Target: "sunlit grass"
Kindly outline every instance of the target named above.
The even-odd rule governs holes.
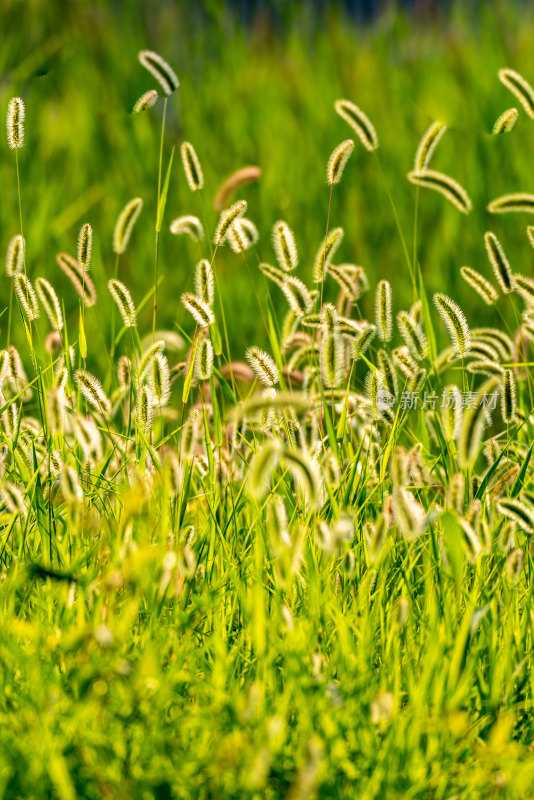
[[[31,57],[10,77],[26,103],[26,118],[9,120],[21,146],[3,151],[6,179],[0,217],[7,253],[0,354],[1,477],[0,494],[0,793],[7,798],[251,798],[528,797],[534,783],[532,649],[533,401],[530,344],[534,335],[531,234],[527,214],[490,215],[486,206],[502,194],[524,189],[532,123],[522,109],[513,130],[491,136],[492,125],[512,99],[498,80],[502,51],[489,49],[483,70],[468,47],[459,60],[472,81],[467,104],[452,49],[445,42],[433,92],[425,84],[425,31],[403,32],[399,17],[393,49],[404,65],[391,64],[383,33],[361,38],[332,20],[326,35],[313,34],[323,71],[308,63],[305,46],[286,33],[280,60],[261,38],[256,50],[241,33],[216,69],[206,58],[202,80],[193,74],[197,61],[150,55],[150,76],[135,59],[143,41],[106,55],[114,67],[106,77],[89,41],[73,71],[56,67],[70,102],[29,80]],[[166,96],[129,114],[152,81]],[[333,102],[351,96],[351,119],[338,119]],[[362,43],[353,76],[347,68],[354,41]],[[59,153],[73,169],[52,170]],[[418,108],[409,87],[423,81]],[[97,98],[101,109],[101,128],[91,121]],[[401,42],[420,56],[412,68]],[[513,67],[534,81],[518,55]],[[358,138],[347,144],[355,113]]]

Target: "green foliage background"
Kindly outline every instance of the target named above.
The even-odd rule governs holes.
[[[21,176],[30,277],[43,273],[62,290],[67,309],[77,310],[76,298],[53,259],[58,250],[73,252],[80,223],[90,220],[95,230],[94,274],[100,291],[99,316],[88,323],[88,335],[107,334],[105,281],[113,274],[112,232],[119,211],[129,199],[140,194],[146,205],[120,272],[138,302],[151,285],[156,186],[161,104],[145,114],[130,116],[134,101],[155,82],[136,61],[137,51],[145,46],[160,51],[174,66],[182,85],[170,101],[165,156],[186,138],[196,147],[206,176],[205,202],[211,229],[217,220],[211,203],[218,184],[230,172],[252,162],[263,169],[263,179],[239,192],[249,201],[249,215],[260,229],[259,259],[273,261],[269,230],[276,219],[284,218],[296,232],[300,255],[299,275],[310,280],[314,254],[325,230],[328,202],[325,169],[330,151],[351,132],[333,110],[334,99],[345,96],[360,104],[374,122],[380,139],[379,153],[369,155],[359,144],[334,195],[332,221],[345,227],[346,235],[338,259],[364,265],[373,286],[379,278],[394,279],[397,308],[411,301],[411,285],[399,229],[411,256],[413,250],[415,190],[406,180],[419,139],[431,121],[438,118],[450,126],[432,165],[458,179],[471,195],[475,210],[465,218],[437,194],[421,192],[416,250],[428,292],[446,290],[458,300],[475,325],[495,321],[494,311],[483,309],[457,273],[464,263],[489,274],[482,238],[490,227],[501,239],[515,269],[530,273],[531,250],[525,246],[525,215],[494,218],[485,211],[488,201],[504,192],[534,189],[525,156],[534,149],[534,126],[522,111],[512,136],[490,137],[496,116],[517,102],[495,76],[500,66],[512,66],[532,79],[533,8],[502,2],[458,4],[447,14],[409,17],[391,8],[367,28],[349,23],[333,5],[329,14],[314,13],[314,4],[274,4],[247,27],[223,4],[73,2],[60,5],[46,0],[3,3],[0,100],[3,108],[13,94],[20,94],[27,104],[26,145],[21,155]],[[164,281],[158,319],[161,326],[192,325],[178,299],[181,291],[190,287],[199,248],[184,237],[174,238],[167,229],[172,218],[185,213],[203,214],[198,198],[190,194],[178,158],[174,164],[161,248],[161,271]],[[229,330],[237,355],[252,341],[265,341],[253,288],[263,303],[266,287],[256,267],[257,255],[248,253],[249,272],[241,258],[226,250],[219,258],[225,309],[234,323]],[[2,247],[18,229],[14,162],[6,148],[1,161],[3,198],[0,208],[0,234]],[[149,324],[149,306],[140,322]],[[372,313],[372,297],[363,310]]]

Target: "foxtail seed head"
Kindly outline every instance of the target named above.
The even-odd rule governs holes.
[[[461,357],[467,354],[471,345],[471,339],[469,330],[465,316],[462,310],[452,299],[445,295],[437,292],[434,296],[434,302],[449,332],[452,342]]]
[[[240,217],[232,224],[227,233],[226,237],[231,248],[234,252],[239,253],[244,252],[249,249],[259,241],[259,233],[257,228],[252,221],[244,217]]]
[[[501,213],[517,212],[534,213],[534,194],[520,192],[504,195],[496,198],[487,205],[488,212],[496,214]]]
[[[197,352],[195,364],[195,372],[196,376],[199,381],[207,381],[211,377],[213,370],[213,347],[211,341],[206,338],[200,341]]]
[[[465,494],[465,478],[463,472],[456,472],[450,477],[448,489],[448,504],[459,516],[463,515]]]
[[[100,381],[90,373],[84,370],[78,369],[75,373],[75,381],[81,393],[89,403],[91,405],[105,416],[110,416],[112,409],[111,404],[102,387]]]
[[[21,273],[23,270],[24,265],[25,241],[21,235],[16,235],[10,240],[7,251],[6,262],[6,274],[11,277]]]
[[[215,246],[220,246],[223,242],[230,228],[237,219],[245,214],[247,207],[247,202],[244,200],[238,200],[231,207],[221,212],[218,224],[215,233],[214,240]]]
[[[56,387],[65,391],[66,391],[69,378],[69,372],[66,366],[60,366],[56,371],[54,376],[54,380]]]
[[[281,459],[292,474],[295,481],[301,487],[305,494],[308,502],[312,508],[316,506],[319,498],[319,478],[316,463],[310,458],[306,452],[300,452],[295,449],[284,448],[281,453]]]
[[[24,501],[24,497],[21,489],[10,481],[5,481],[1,491],[2,499],[9,513],[18,515],[22,517],[26,517],[27,511],[26,505]]]
[[[352,348],[352,357],[356,360],[360,358],[365,353],[376,334],[377,329],[375,325],[370,324],[366,327],[363,330],[353,341]]]
[[[70,505],[79,505],[83,500],[83,491],[80,485],[77,473],[71,465],[67,464],[65,466],[61,483],[62,488],[65,499]]]
[[[529,117],[534,119],[534,91],[531,85],[518,73],[514,70],[509,68],[504,68],[499,70],[498,76],[500,80],[519,100]]]
[[[287,278],[287,274],[284,270],[274,266],[265,262],[260,262],[259,267],[260,271],[270,280],[274,282],[275,284],[281,288],[283,288]]]
[[[172,498],[179,496],[181,489],[183,477],[182,470],[177,457],[173,450],[166,451],[163,464],[164,468],[164,474],[168,488],[170,494]]]
[[[518,582],[523,568],[523,563],[524,557],[522,548],[514,548],[509,554],[507,558],[506,567],[507,576],[509,581],[512,586]]]
[[[464,517],[459,519],[460,534],[463,546],[470,562],[475,563],[478,559],[482,552],[482,545],[478,535],[469,522]]]
[[[65,412],[66,403],[64,389],[57,387],[51,387],[47,394],[47,419],[51,435],[57,435],[62,433],[64,428]]]
[[[182,434],[180,438],[180,458],[186,460],[191,459],[195,453],[201,434],[203,422],[200,409],[196,408],[191,411],[187,419],[185,424],[182,429]]]
[[[184,215],[173,220],[170,226],[170,232],[175,235],[185,234],[191,237],[195,241],[200,242],[204,237],[204,229],[200,220],[196,216],[190,215]]]
[[[156,90],[152,89],[147,91],[139,97],[134,106],[131,113],[138,113],[147,110],[153,106],[154,106],[157,101],[159,96]]]
[[[511,424],[514,420],[516,412],[516,389],[515,380],[511,369],[505,369],[502,380],[501,401],[502,418],[506,425]]]
[[[534,280],[526,276],[517,273],[512,276],[513,289],[522,296],[529,307],[534,306]]]
[[[500,532],[498,540],[498,548],[500,551],[507,552],[511,551],[515,546],[516,527],[515,522],[510,519],[507,519],[502,526]]]
[[[202,189],[204,184],[204,180],[201,165],[194,148],[192,144],[186,141],[182,143],[180,150],[181,154],[182,162],[187,182],[189,187],[192,192],[198,191]]]
[[[118,219],[114,230],[113,243],[113,250],[116,254],[120,254],[124,253],[128,245],[131,234],[136,221],[142,209],[143,204],[143,200],[139,197],[131,200],[124,208],[121,212]]]
[[[19,425],[19,416],[17,403],[12,399],[9,404],[2,413],[1,418],[3,427],[6,435],[11,442],[13,442],[18,431]],[[0,405],[4,405],[6,400],[2,393],[0,397]]]
[[[9,376],[15,383],[19,392],[20,386],[27,383],[27,377],[19,354],[16,348],[11,344],[7,349],[9,365]]]
[[[248,474],[247,483],[247,490],[250,496],[257,499],[261,499],[268,486],[271,476],[279,461],[281,447],[277,440],[267,439],[262,446],[256,453],[252,460]]]
[[[36,289],[42,304],[49,319],[52,327],[55,331],[60,332],[64,327],[63,316],[60,303],[56,293],[52,285],[45,278],[39,277],[36,280]]]
[[[385,544],[387,535],[387,526],[385,520],[384,515],[380,514],[374,523],[369,523],[369,524],[366,530],[366,536],[367,554],[370,562],[373,563],[377,560]]]
[[[84,223],[81,228],[79,233],[77,253],[78,263],[83,270],[88,270],[90,266],[92,247],[93,231],[91,225],[88,223]]]
[[[514,345],[509,336],[503,331],[496,328],[485,327],[473,329],[472,334],[473,339],[477,341],[487,342],[491,344],[498,352],[502,354],[502,358],[506,360],[511,358]]]
[[[483,358],[488,358],[491,360],[499,361],[500,351],[494,345],[494,344],[486,340],[476,338],[472,343],[470,355],[476,356],[480,356]]]
[[[148,385],[143,384],[140,389],[137,396],[136,413],[137,425],[146,436],[149,433],[152,426],[154,399],[152,392]]]
[[[353,128],[363,145],[367,150],[372,151],[378,148],[378,139],[375,128],[365,113],[351,101],[344,99],[338,99],[334,105],[335,109],[339,116]]]
[[[228,201],[237,189],[253,181],[258,180],[261,176],[261,170],[258,166],[249,165],[241,168],[230,174],[223,182],[220,186],[214,199],[214,210],[221,212],[228,206]]]
[[[320,321],[322,329],[327,333],[337,333],[339,326],[338,314],[334,305],[330,303],[325,303],[321,309],[320,316]]]
[[[422,507],[411,492],[404,488],[394,489],[393,496],[393,500],[394,518],[398,525],[400,533],[408,540],[413,540],[423,533],[425,526],[425,514]]]
[[[417,360],[421,360],[425,357],[427,350],[427,343],[426,338],[422,329],[418,322],[406,311],[400,311],[397,316],[397,323],[401,334],[412,356]]]
[[[420,442],[411,448],[408,452],[408,467],[409,473],[415,483],[421,486],[429,482],[429,475],[422,454],[422,446]]]
[[[501,288],[504,293],[511,293],[513,286],[512,275],[510,265],[501,245],[494,233],[490,232],[486,232],[485,237],[485,243],[488,256],[495,275]]]
[[[118,360],[117,365],[117,375],[119,383],[122,388],[126,388],[129,387],[131,380],[131,364],[130,360],[126,355],[122,355]]]
[[[257,347],[253,346],[247,349],[246,354],[247,360],[261,382],[264,386],[269,387],[273,386],[279,382],[279,374],[275,363],[269,354]]]
[[[406,486],[408,482],[408,471],[407,454],[405,448],[397,444],[393,449],[390,462],[391,468],[391,477],[392,483],[395,488],[402,488]]]
[[[291,540],[288,533],[288,521],[286,508],[282,498],[278,495],[273,495],[270,499],[267,509],[267,529],[269,533],[271,543],[276,554],[283,552],[284,548],[291,545]]]
[[[177,75],[171,67],[160,55],[153,51],[149,50],[143,50],[138,53],[138,58],[141,64],[154,76],[161,86],[165,94],[169,96],[179,87],[179,81]]]
[[[412,356],[407,346],[394,348],[392,352],[393,361],[396,367],[409,379],[413,377],[418,368],[417,363]]]
[[[125,327],[136,327],[136,312],[135,307],[128,289],[123,283],[116,279],[110,279],[108,282],[108,288],[118,308],[124,323]]]
[[[509,108],[500,115],[494,124],[492,131],[492,135],[497,135],[510,132],[514,127],[518,118],[518,112],[516,108]]]
[[[277,419],[273,409],[267,406],[261,410],[258,416],[258,420],[261,430],[265,432],[269,430],[274,426]],[[275,399],[277,395],[277,390],[273,387],[267,387],[262,389],[262,397],[267,400]]]
[[[81,268],[76,259],[66,253],[60,253],[55,257],[60,267],[72,283],[76,291],[83,301],[86,307],[90,307],[95,305],[97,298],[96,290],[93,282],[88,273]]]
[[[13,449],[14,459],[20,469],[20,475],[23,481],[28,481],[34,472],[34,463],[32,457],[30,456],[31,450],[24,439],[19,440],[17,436],[16,442],[13,442],[14,447]],[[20,434],[24,437],[23,427],[24,417],[21,420]]]
[[[328,185],[332,186],[340,182],[345,167],[354,149],[354,140],[348,139],[339,144],[332,153],[329,159],[327,167],[327,181]]]
[[[14,276],[13,281],[13,286],[23,312],[29,322],[33,321],[39,317],[39,311],[36,294],[30,281],[24,274],[21,273]]]
[[[434,170],[425,169],[423,170],[416,170],[408,173],[407,177],[410,183],[422,187],[430,189],[442,194],[447,199],[462,213],[467,214],[472,210],[472,203],[466,191],[459,183],[445,174]]]
[[[398,393],[398,386],[396,373],[389,354],[384,348],[379,349],[377,354],[378,366],[382,376],[384,388],[394,397],[396,397]]]
[[[497,507],[500,513],[517,523],[520,528],[530,534],[534,533],[534,510],[517,498],[509,498],[501,497],[497,503]]]
[[[184,306],[189,312],[200,327],[205,328],[209,327],[215,320],[213,312],[210,306],[202,299],[191,293],[183,293],[181,296],[181,301]]]
[[[498,299],[498,293],[492,284],[483,277],[480,273],[468,266],[463,266],[460,270],[461,275],[466,282],[476,291],[486,304],[491,305],[495,303]]]
[[[336,332],[327,332],[322,335],[320,350],[320,375],[324,386],[329,389],[334,389],[340,384],[343,373],[343,358],[344,354],[343,341],[342,337]]]
[[[439,121],[434,121],[426,131],[421,140],[416,153],[414,167],[415,172],[427,169],[432,156],[436,147],[447,128],[445,124]]]
[[[367,288],[366,277],[363,268],[355,265],[348,264],[336,265],[330,264],[328,273],[332,279],[336,281],[340,287],[345,297],[350,304],[359,298],[362,292]]]
[[[149,370],[153,360],[158,353],[162,353],[165,348],[165,341],[159,340],[149,347],[147,351],[142,355],[138,369],[138,379],[140,383],[148,376]]]
[[[80,414],[74,415],[74,431],[76,440],[83,452],[84,462],[89,463],[100,460],[102,456],[102,446],[101,437],[97,427],[91,419]]]
[[[484,359],[472,361],[467,365],[467,371],[472,374],[478,374],[490,376],[495,375],[502,375],[504,372],[503,368],[496,362],[490,359]]]
[[[316,255],[313,270],[313,281],[320,284],[325,278],[329,268],[331,261],[343,238],[344,234],[343,228],[339,227],[332,230],[323,240]]]
[[[214,301],[214,278],[212,266],[207,259],[202,259],[197,264],[195,270],[195,288],[197,296],[210,306],[212,306]]]
[[[7,350],[0,350],[0,390],[3,389],[4,385],[11,375],[9,359],[9,354]]]
[[[161,352],[157,352],[151,362],[148,373],[149,385],[153,398],[154,405],[163,406],[167,404],[170,396],[171,387],[170,380],[170,371],[168,361],[165,355]]]
[[[272,236],[273,246],[279,266],[287,272],[291,271],[297,267],[298,263],[298,255],[294,233],[284,220],[279,220],[273,225]]]
[[[384,388],[382,376],[378,370],[370,370],[367,374],[365,380],[365,387],[368,398],[370,402],[371,408],[375,419],[381,416],[381,410],[378,406],[378,392]]]
[[[386,280],[381,280],[377,286],[375,303],[376,321],[376,327],[379,338],[383,341],[389,341],[392,336],[392,292],[390,283]]]
[[[24,143],[24,130],[25,108],[23,100],[19,97],[11,98],[8,106],[7,119],[7,138],[10,149],[21,149]]]
[[[487,405],[487,398],[496,388],[501,379],[497,376],[489,378],[479,389],[474,401],[464,412],[458,443],[458,458],[460,466],[466,468],[471,466],[476,459],[484,430],[489,418],[489,411]]]
[[[293,276],[287,276],[280,287],[284,294],[290,307],[299,318],[309,312],[313,304],[313,299],[309,290],[301,280]]]

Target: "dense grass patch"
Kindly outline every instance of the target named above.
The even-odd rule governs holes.
[[[0,227],[7,252],[0,320],[0,563],[0,793],[7,798],[419,798],[530,797],[534,783],[532,614],[534,506],[531,342],[534,335],[531,197],[501,198],[532,190],[526,170],[534,129],[529,113],[531,18],[511,37],[516,7],[483,12],[479,24],[454,13],[444,33],[388,14],[360,33],[332,14],[321,31],[304,10],[273,37],[269,26],[240,27],[232,16],[161,8],[159,17],[121,18],[99,3],[55,25],[47,3],[36,3],[43,16],[37,29],[8,5],[9,38],[3,53],[8,136],[1,155],[5,180]]]

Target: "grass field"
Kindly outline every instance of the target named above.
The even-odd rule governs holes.
[[[528,164],[534,148],[534,13],[522,4],[495,2],[421,18],[388,11],[364,28],[332,9],[324,16],[308,5],[273,3],[247,23],[220,4],[56,4],[34,0],[31,15],[23,3],[7,2],[3,10],[0,96],[8,121],[1,153],[0,237],[6,256],[0,313],[0,798],[289,798],[534,798],[533,594],[534,530],[532,341],[534,337],[534,184]],[[160,94],[154,106],[132,114],[137,99],[152,89]],[[256,166],[262,175],[242,184],[235,171]],[[186,233],[176,234],[177,218],[195,216]]]

